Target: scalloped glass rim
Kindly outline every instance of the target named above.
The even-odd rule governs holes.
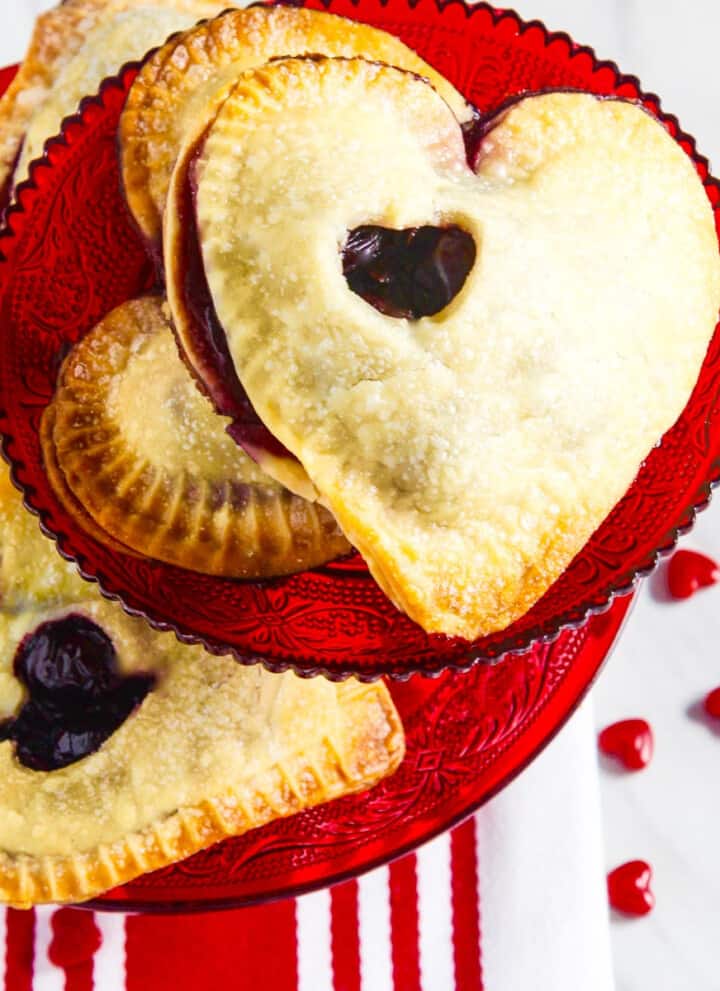
[[[161,619],[126,602],[127,591],[117,587],[81,553],[70,550],[71,536],[48,525],[47,511],[33,500],[36,494],[26,476],[26,466],[13,452],[14,440],[7,430],[7,416],[5,408],[0,409],[0,430],[3,454],[10,463],[13,481],[23,493],[26,507],[40,517],[42,531],[55,540],[62,555],[75,563],[85,579],[97,582],[104,596],[119,601],[128,612],[146,618],[156,629],[173,631],[183,643],[201,643],[213,653],[231,653],[243,664],[261,663],[271,671],[294,670],[303,677],[322,674],[337,680],[353,674],[367,681],[385,675],[402,680],[417,672],[435,676],[448,668],[462,672],[478,662],[498,662],[507,656],[523,654],[536,644],[553,642],[562,631],[582,626],[590,616],[606,611],[617,596],[626,594],[674,548],[680,535],[691,529],[697,513],[708,505],[714,488],[720,481],[720,451],[715,456],[710,474],[699,484],[689,502],[668,523],[663,540],[637,563],[615,577],[602,591],[541,623],[517,633],[499,634],[468,645],[462,654],[435,665],[410,659],[401,664],[380,660],[371,672],[351,667],[333,668],[322,657],[300,664],[256,651],[248,654],[224,642]],[[565,32],[550,32],[539,20],[525,22],[512,10],[497,10],[484,3],[469,6],[462,0],[420,0],[419,4],[407,1],[407,13],[430,3],[441,14],[449,10],[461,11],[466,19],[486,17],[505,38],[520,41],[540,38],[545,50],[557,45],[564,46],[569,65],[577,59],[590,60],[593,77],[602,72],[612,73],[614,91],[641,101],[655,116],[662,120],[696,165],[719,223],[720,183],[709,175],[709,161],[697,151],[695,139],[683,131],[676,116],[663,112],[658,96],[644,92],[636,76],[622,73],[613,61],[599,60],[591,47],[576,45]],[[26,202],[38,188],[36,178],[39,170],[52,168],[51,155],[54,149],[68,146],[66,135],[82,125],[93,108],[104,107],[106,96],[113,89],[124,90],[141,63],[126,64],[117,75],[104,81],[96,96],[84,99],[77,113],[63,121],[62,134],[47,141],[43,156],[30,165],[29,179],[17,186],[14,202],[7,208],[0,237],[0,279],[5,258],[3,243],[17,235],[17,225],[22,226]],[[306,0],[301,5],[347,14],[392,6],[390,0]]]

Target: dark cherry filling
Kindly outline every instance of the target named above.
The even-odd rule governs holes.
[[[202,384],[218,412],[233,419],[227,433],[257,461],[264,450],[278,457],[295,458],[264,425],[255,411],[237,375],[229,350],[226,336],[218,318],[209,288],[200,250],[196,210],[197,185],[195,175],[195,166],[203,145],[203,137],[190,162],[183,190],[181,218],[185,231],[180,247],[182,253],[180,270],[184,273],[183,292],[184,303],[191,322],[190,331],[194,344],[194,361],[203,379]]]
[[[395,317],[413,319],[434,315],[446,307],[461,289],[475,261],[476,249],[472,236],[457,226],[440,227],[426,226],[401,230],[366,225],[354,229],[349,234],[343,250],[343,270],[350,288],[382,313]]]
[[[25,766],[35,770],[50,771],[60,769],[93,753],[115,732],[142,701],[155,682],[151,675],[123,676],[118,670],[116,652],[112,642],[101,628],[85,617],[74,614],[41,625],[20,644],[14,660],[14,673],[27,689],[29,696],[15,719],[7,720],[0,728],[1,738],[15,741],[17,758]]]
[[[479,156],[480,146],[489,129],[496,123],[495,119],[482,115],[477,109],[473,109],[472,118],[461,125],[461,129],[465,146],[466,159],[470,168],[474,170],[475,164]]]

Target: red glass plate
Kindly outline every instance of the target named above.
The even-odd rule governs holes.
[[[344,798],[224,842],[177,865],[143,877],[97,900],[91,907],[117,910],[184,911],[235,906],[293,895],[354,876],[401,855],[462,820],[503,787],[538,754],[574,710],[600,668],[629,609],[631,597],[618,598],[608,612],[594,617],[581,629],[563,632],[553,644],[539,646],[500,665],[477,665],[467,673],[446,672],[435,679],[416,676],[404,683],[392,682],[390,687],[407,731],[407,756],[396,774],[366,794]]]
[[[682,418],[647,459],[634,486],[563,575],[531,611],[505,631],[472,643],[428,634],[396,610],[372,580],[359,557],[286,579],[254,584],[206,576],[108,549],[80,530],[54,497],[42,466],[37,424],[53,390],[58,364],[69,345],[89,330],[110,308],[149,287],[153,281],[152,265],[127,215],[119,190],[115,137],[118,116],[136,68],[130,67],[103,85],[99,96],[84,103],[80,115],[66,122],[63,138],[52,140],[11,210],[0,243],[1,334],[0,341],[0,426],[16,480],[48,533],[56,537],[63,553],[77,561],[83,573],[135,613],[219,652],[231,649],[240,661],[339,677],[351,671],[363,677],[468,668],[476,659],[495,659],[557,636],[561,629],[577,625],[654,565],[659,552],[672,546],[679,530],[687,527],[720,472],[720,333],[716,334],[695,392]],[[439,8],[435,1],[330,0],[329,9],[390,29],[440,69],[483,111],[490,111],[514,93],[551,87],[568,87],[638,99],[664,123],[694,161],[714,207],[720,198],[718,184],[708,176],[708,165],[674,118],[662,112],[657,98],[643,93],[638,82],[564,36],[482,5],[469,9],[456,0]]]

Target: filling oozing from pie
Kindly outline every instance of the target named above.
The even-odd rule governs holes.
[[[485,136],[495,123],[495,117],[487,114],[482,114],[474,108],[471,118],[461,123],[461,128],[465,149],[466,158],[469,166],[473,170],[477,159],[481,144]]]
[[[460,291],[475,261],[476,247],[472,236],[457,226],[440,227],[426,226],[399,231],[372,225],[362,225],[350,231],[341,251],[343,270],[350,288],[373,306],[387,315],[414,320],[433,315],[445,308]],[[199,139],[190,159],[182,191],[181,209],[184,225],[184,234],[177,249],[182,253],[180,269],[184,274],[182,289],[185,307],[191,320],[195,370],[216,411],[232,420],[228,433],[255,460],[262,461],[262,454],[298,461],[261,421],[240,381],[230,354],[225,332],[218,318],[209,288],[201,254],[196,207],[197,194],[196,165],[205,148],[206,132]],[[480,140],[488,133],[487,119],[477,113],[462,126],[469,165],[477,158]]]
[[[125,721],[141,703],[154,684],[153,675],[139,674],[123,676],[118,667],[115,647],[103,629],[86,617],[74,613],[59,619],[43,623],[21,641],[14,660],[14,673],[27,691],[26,699],[15,718],[5,721],[1,729],[2,739],[15,741],[18,762],[33,770],[52,771],[65,767],[95,752]]]
[[[229,350],[225,333],[218,319],[208,285],[200,250],[196,210],[196,187],[194,166],[203,148],[202,137],[190,163],[183,191],[182,211],[186,227],[186,233],[178,248],[182,252],[181,269],[185,274],[182,290],[187,311],[192,321],[196,360],[201,367],[202,385],[218,413],[231,418],[232,422],[227,432],[255,461],[263,451],[280,458],[296,459],[268,430],[257,415],[237,375]]]

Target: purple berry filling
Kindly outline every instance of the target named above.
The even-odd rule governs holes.
[[[123,676],[119,671],[114,645],[105,632],[91,620],[78,614],[72,614],[59,620],[46,622],[24,638],[17,650],[14,662],[15,675],[27,689],[28,697],[16,717],[5,722],[0,729],[1,738],[15,741],[17,758],[25,766],[35,770],[50,771],[60,769],[93,753],[118,729],[143,700],[155,683],[152,675]]]
[[[380,312],[398,318],[416,319],[436,314],[446,307],[459,292],[475,262],[476,248],[472,236],[456,226],[442,227],[427,226],[399,230],[367,225],[356,228],[349,233],[343,252],[343,270],[349,287]]]

